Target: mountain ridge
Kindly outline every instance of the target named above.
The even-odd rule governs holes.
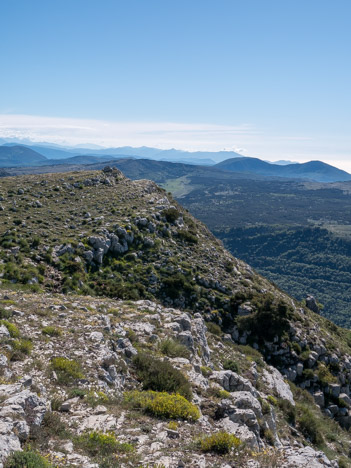
[[[11,416],[1,421],[0,462],[15,464],[12,457],[32,457],[39,467],[42,455],[53,464],[94,468],[98,466],[134,466],[163,465],[169,468],[184,466],[225,466],[233,462],[240,467],[274,465],[284,468],[295,466],[335,467],[348,462],[349,436],[347,430],[351,425],[351,341],[350,332],[333,324],[319,315],[317,305],[310,301],[315,312],[285,294],[243,262],[230,255],[202,223],[195,219],[164,190],[149,180],[130,181],[117,169],[106,167],[101,171],[79,172],[4,177],[0,181],[1,208],[0,213],[0,365],[3,378],[0,388],[0,413]],[[152,444],[156,437],[158,441],[157,451]]]
[[[243,172],[259,174],[269,176],[277,176],[289,178],[301,178],[317,180],[321,182],[327,182],[346,181],[351,180],[351,174],[321,161],[311,161],[304,163],[296,163],[283,165],[268,163],[257,158],[249,158],[243,157],[241,158],[236,158],[223,161],[215,165],[214,167],[224,170],[239,172]]]

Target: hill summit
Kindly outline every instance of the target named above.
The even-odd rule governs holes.
[[[283,165],[265,162],[257,158],[245,157],[240,158],[234,158],[228,159],[219,163],[214,166],[215,168],[227,171],[251,173],[267,176],[272,176],[290,178],[301,178],[319,181],[320,182],[326,182],[347,181],[351,180],[351,174],[325,163],[321,161],[311,161],[304,163],[296,163]]]
[[[0,186],[0,273],[2,279],[0,301],[0,364],[2,379],[0,386],[0,462],[6,467],[31,466],[132,467],[221,467],[302,466],[327,467],[348,466],[350,425],[351,332],[338,327],[288,296],[255,272],[245,263],[231,256],[207,229],[153,182],[146,180],[130,181],[118,170],[107,167],[102,171],[3,177]]]

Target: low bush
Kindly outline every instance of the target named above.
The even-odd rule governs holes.
[[[222,331],[219,325],[213,322],[206,322],[207,331],[217,336],[221,336],[222,335]]]
[[[268,293],[264,295],[255,296],[250,300],[256,309],[256,312],[247,316],[239,317],[237,319],[238,326],[241,331],[250,330],[251,332],[252,339],[256,338],[261,343],[265,340],[272,341],[276,335],[281,338],[284,333],[289,331],[290,327],[289,319],[294,318],[294,312],[291,305],[281,300],[278,302],[272,294]],[[269,323],[269,327],[264,326],[262,325]]]
[[[0,308],[0,319],[7,319],[11,317],[12,316],[12,312],[9,310],[3,309],[5,308]]]
[[[12,353],[11,354],[11,361],[18,361],[23,360],[26,356],[30,355],[31,352],[33,348],[33,344],[31,340],[24,338],[20,338],[22,339],[17,339],[13,340],[11,344],[13,349]]]
[[[218,393],[217,394],[219,398],[223,399],[227,399],[231,397],[231,396],[230,392],[229,392],[225,390],[218,390]]]
[[[335,383],[338,381],[336,377],[332,375],[328,368],[322,363],[318,363],[317,377],[323,387],[331,383]]]
[[[3,468],[51,468],[52,466],[48,461],[39,454],[33,451],[29,450],[30,451],[17,451],[12,454],[6,461]]]
[[[314,373],[312,369],[305,369],[303,372],[303,378],[306,380],[313,380],[314,378]]]
[[[189,299],[196,300],[197,296],[197,291],[195,282],[188,276],[186,277],[183,273],[177,272],[170,276],[163,278],[163,291],[166,295],[172,299],[176,299],[182,295]]]
[[[271,395],[270,394],[267,398],[267,399],[269,402],[270,403],[274,406],[278,406],[278,400],[274,397]]]
[[[103,405],[108,403],[109,402],[109,398],[104,392],[100,391],[92,391],[88,392],[85,398],[88,405],[94,408],[99,405]]]
[[[319,426],[319,422],[316,417],[311,410],[307,407],[303,405],[299,404],[298,410],[299,414],[297,418],[297,423],[299,428],[305,437],[309,439],[313,444],[320,445],[323,443],[323,439],[321,431]]]
[[[178,237],[186,242],[193,244],[197,244],[198,243],[198,239],[195,234],[192,233],[187,230],[183,229],[178,231]]]
[[[78,388],[74,388],[70,390],[69,394],[69,398],[73,398],[78,397],[82,399],[83,398],[87,395],[87,390],[85,389]]]
[[[48,441],[53,437],[66,438],[70,438],[70,433],[65,422],[62,421],[61,417],[58,413],[51,411],[47,411],[44,416],[41,426],[37,427],[37,431],[41,437],[46,437]]]
[[[274,445],[275,440],[273,432],[269,429],[267,427],[264,431],[264,437],[271,446],[275,446]]]
[[[230,370],[237,373],[239,372],[239,366],[237,362],[231,359],[228,359],[223,362],[223,368],[226,370]]]
[[[214,452],[220,454],[225,454],[230,452],[234,448],[238,448],[241,444],[240,439],[233,435],[223,431],[211,435],[203,437],[200,441],[200,447],[203,452]]]
[[[175,421],[170,421],[167,426],[167,428],[171,430],[176,431],[178,430],[178,423]]]
[[[212,374],[213,370],[209,367],[205,366],[201,366],[200,370],[201,370],[202,375],[207,378]]]
[[[166,218],[167,222],[172,223],[174,223],[180,216],[180,212],[175,208],[170,208],[163,210],[162,215]]]
[[[291,346],[292,349],[299,355],[300,355],[302,351],[301,347],[297,342],[293,342]]]
[[[120,443],[115,437],[113,433],[105,433],[97,431],[90,432],[86,432],[76,437],[74,441],[74,445],[88,453],[91,456],[104,455],[108,455],[112,453],[125,453],[133,451],[134,447],[130,444],[126,443]]]
[[[185,358],[189,358],[190,353],[186,346],[170,338],[167,338],[160,343],[160,349],[161,353],[169,357],[173,358],[180,357]]]
[[[167,361],[162,361],[146,354],[139,353],[133,360],[133,364],[136,370],[138,378],[142,382],[144,390],[151,390],[161,392],[178,393],[186,398],[186,399],[191,400],[192,396],[191,386],[185,376],[180,371],[176,369]]]
[[[20,333],[18,328],[15,324],[11,323],[6,320],[0,320],[0,325],[4,325],[8,330],[11,337],[14,338],[18,338],[20,337]]]
[[[47,326],[42,329],[42,334],[52,337],[57,337],[62,335],[62,331],[59,329],[53,326]]]
[[[283,412],[286,419],[289,424],[295,424],[296,416],[296,408],[288,400],[284,399],[279,399],[278,401],[278,405],[279,407],[282,411]]]
[[[78,362],[62,357],[54,357],[51,362],[51,366],[52,370],[56,372],[58,379],[59,383],[63,384],[68,385],[74,382],[74,380],[80,379],[84,377],[84,375],[82,372],[80,364]]]
[[[124,393],[124,402],[136,408],[141,409],[150,414],[159,418],[180,419],[195,421],[200,418],[200,413],[197,407],[182,396],[178,394],[171,394],[164,392],[158,392],[150,391],[146,392],[133,391]]]
[[[271,407],[267,401],[260,397],[258,399],[261,405],[262,411],[262,412],[264,415],[272,413],[271,412]]]

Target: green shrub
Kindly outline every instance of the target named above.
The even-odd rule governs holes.
[[[62,335],[62,331],[59,329],[53,326],[47,326],[42,329],[42,334],[47,335],[53,337],[57,337]]]
[[[230,370],[237,373],[239,372],[239,366],[237,362],[231,359],[228,359],[223,362],[223,368],[226,370]]]
[[[166,218],[167,222],[172,223],[174,223],[180,216],[180,212],[175,208],[170,208],[163,210],[162,215]]]
[[[261,405],[262,411],[262,412],[264,415],[272,413],[271,412],[271,407],[267,401],[260,397],[258,399]]]
[[[11,317],[12,316],[12,312],[9,310],[3,309],[5,308],[0,308],[0,319],[7,319]]]
[[[213,373],[211,372],[213,372],[211,368],[206,366],[201,366],[200,370],[201,370],[202,375],[207,378],[208,377]]]
[[[88,405],[94,408],[99,405],[103,405],[109,402],[109,398],[104,392],[100,391],[89,391],[86,396],[86,400]]]
[[[150,391],[146,392],[133,391],[124,393],[124,401],[136,408],[142,409],[148,413],[159,418],[180,419],[195,421],[200,418],[200,413],[197,407],[182,396],[178,394],[171,394],[164,392],[158,392]]]
[[[255,337],[259,342],[263,342],[264,340],[273,341],[275,336],[282,337],[282,335],[290,330],[290,324],[289,319],[295,318],[292,306],[281,300],[277,302],[276,298],[270,293],[255,296],[250,300],[256,309],[256,312],[247,316],[239,317],[237,319],[237,323],[240,330],[250,330],[253,338]],[[269,323],[269,327],[265,325]]]
[[[221,336],[222,335],[222,331],[219,325],[213,322],[206,322],[207,331],[217,336]]]
[[[189,358],[190,353],[186,346],[170,338],[167,338],[160,343],[160,349],[161,353],[169,357],[173,358],[180,357],[185,358]]]
[[[12,454],[6,461],[3,468],[49,468],[53,466],[44,458],[39,454],[33,451],[29,450],[30,451],[17,451]]]
[[[13,340],[11,344],[13,349],[11,360],[21,360],[21,355],[23,355],[23,357],[30,355],[31,352],[33,348],[33,344],[31,340],[24,338],[20,339],[17,339]]]
[[[268,443],[272,446],[274,446],[275,439],[274,436],[273,432],[269,429],[266,428],[264,431],[264,436]]]
[[[331,374],[329,370],[324,364],[319,362],[318,364],[317,377],[321,384],[325,386],[331,383],[335,383],[337,382],[337,378]]]
[[[177,272],[171,276],[163,278],[163,290],[166,295],[172,299],[175,299],[182,295],[189,298],[192,297],[197,297],[197,292],[195,286],[195,282],[191,278],[184,276],[184,274]]]
[[[80,364],[78,362],[62,357],[54,357],[51,362],[51,366],[52,370],[56,372],[58,379],[59,383],[68,385],[72,383],[74,380],[84,378],[81,368]]]
[[[211,435],[203,437],[200,441],[200,447],[203,452],[214,452],[220,454],[225,454],[230,452],[234,448],[239,447],[241,443],[240,439],[233,435],[223,431]]]
[[[133,330],[129,328],[129,329],[126,330],[126,336],[131,342],[132,343],[136,343],[138,341],[138,337],[134,330]]]
[[[297,420],[298,426],[301,431],[305,437],[309,439],[313,444],[320,445],[323,443],[323,439],[322,434],[320,430],[319,423],[316,417],[312,411],[307,407],[303,405],[299,404],[299,414]]]
[[[133,364],[136,369],[139,380],[142,382],[144,390],[152,390],[161,392],[178,393],[191,401],[192,395],[191,388],[189,383],[185,376],[180,371],[176,369],[167,361],[162,361],[146,354],[139,353],[138,355],[133,358]]]
[[[349,468],[350,466],[349,459],[343,456],[338,459],[339,468]]]
[[[271,395],[270,394],[267,398],[267,399],[269,402],[270,403],[274,406],[278,406],[278,400],[274,397]]]
[[[45,446],[51,438],[55,437],[56,438],[66,439],[71,437],[71,434],[68,429],[66,423],[62,421],[61,416],[57,412],[51,411],[46,411],[41,426],[36,426],[31,428],[31,438],[35,440],[37,445]]]
[[[217,394],[219,398],[223,399],[227,399],[230,398],[231,395],[230,392],[229,392],[225,390],[218,390],[218,394]]]
[[[303,372],[303,378],[306,380],[313,380],[314,378],[314,373],[312,369],[305,369]]]
[[[299,355],[301,354],[302,350],[301,351],[301,347],[298,343],[294,342],[293,342],[291,346],[292,349]]]
[[[57,397],[53,397],[51,400],[51,410],[54,411],[59,411],[61,406],[63,402],[62,398]]]
[[[310,356],[311,351],[308,346],[307,349],[304,350],[300,355],[300,359],[304,362],[308,361],[308,360]]]
[[[195,234],[192,233],[187,230],[183,229],[178,231],[178,237],[186,242],[193,244],[197,244],[198,243],[198,239]]]
[[[74,441],[75,445],[79,448],[83,450],[92,456],[101,455],[108,455],[112,453],[125,453],[133,451],[134,447],[130,444],[126,443],[120,443],[115,437],[113,433],[105,433],[97,431],[90,432],[86,432],[81,435],[76,437]]]
[[[87,390],[85,389],[78,388],[74,388],[70,390],[69,394],[69,398],[76,398],[74,397],[84,398],[87,394]]]
[[[4,325],[8,330],[11,337],[14,338],[19,338],[20,334],[18,327],[14,324],[9,322],[6,320],[0,320],[0,325]]]
[[[296,408],[290,402],[290,401],[283,399],[279,399],[278,401],[278,405],[284,414],[285,417],[289,424],[295,424],[296,416]]]

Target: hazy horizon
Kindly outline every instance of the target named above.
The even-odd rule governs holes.
[[[163,0],[133,0],[126,2],[119,0],[106,0],[103,4],[89,0],[64,0],[57,2],[16,0],[2,4],[0,44],[3,71],[0,77],[0,137],[30,138],[37,141],[74,145],[82,142],[104,146],[150,146],[164,149],[173,148],[190,151],[235,151],[245,155],[271,161],[286,160],[301,162],[320,160],[351,172],[351,92],[350,29],[351,1],[341,0],[332,4],[327,0],[284,2],[278,0],[216,1],[210,0],[177,1]]]

